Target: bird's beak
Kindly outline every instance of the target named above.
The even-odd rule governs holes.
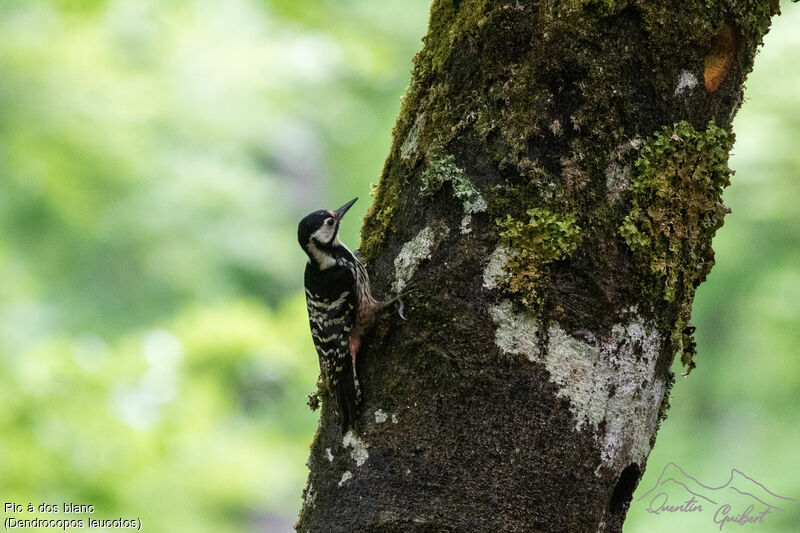
[[[357,200],[358,198],[356,197],[338,209],[334,211],[335,214],[337,219],[340,220],[350,208]]]

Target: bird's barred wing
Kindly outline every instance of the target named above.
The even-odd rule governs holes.
[[[341,375],[345,370],[350,371],[351,361],[348,353],[350,336],[355,321],[357,298],[355,289],[344,290],[337,299],[328,299],[322,298],[306,289],[307,306],[312,336],[320,361],[320,365],[324,375],[331,385],[335,385]]]

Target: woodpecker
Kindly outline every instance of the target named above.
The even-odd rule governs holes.
[[[326,387],[336,400],[341,418],[343,433],[354,422],[361,399],[361,391],[356,368],[356,361],[361,342],[361,338],[374,323],[377,312],[396,300],[399,296],[387,302],[376,300],[372,295],[368,273],[352,252],[339,240],[338,233],[341,220],[358,198],[357,197],[334,211],[318,210],[311,213],[301,220],[298,227],[298,242],[308,257],[304,279],[307,307],[312,336],[319,359],[321,373]]]

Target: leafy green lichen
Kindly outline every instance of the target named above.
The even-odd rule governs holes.
[[[463,176],[463,170],[456,165],[454,156],[448,155],[434,161],[422,174],[422,182],[421,193],[423,197],[429,197],[434,195],[442,186],[447,181],[453,182],[455,190],[456,182],[467,181]]]
[[[486,211],[488,205],[469,179],[464,176],[463,170],[457,166],[453,155],[448,155],[437,159],[422,173],[422,181],[421,194],[423,198],[432,196],[447,182],[451,183],[454,196],[462,202],[464,213],[461,225],[462,233],[470,233],[469,222],[473,214]]]
[[[705,131],[697,131],[689,122],[683,121],[670,127],[664,127],[650,139],[635,164],[636,174],[632,183],[632,209],[618,229],[636,258],[647,269],[647,278],[653,281],[646,292],[669,303],[676,302],[681,308],[672,339],[683,349],[682,361],[691,371],[694,346],[689,318],[695,289],[706,277],[715,262],[711,241],[717,230],[722,226],[724,216],[729,210],[721,201],[722,190],[729,184],[731,172],[727,163],[734,136],[710,122]]]
[[[527,210],[529,221],[514,220],[509,214],[505,220],[498,219],[497,224],[503,229],[500,233],[501,241],[511,250],[504,269],[508,274],[507,279],[501,281],[501,286],[508,292],[518,296],[523,304],[531,308],[541,304],[542,279],[548,270],[548,265],[554,261],[565,259],[571,255],[581,242],[580,228],[576,224],[573,216],[554,213],[547,209],[538,208]]]

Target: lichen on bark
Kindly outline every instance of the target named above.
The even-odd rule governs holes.
[[[632,208],[620,227],[620,232],[644,271],[645,285],[641,288],[646,295],[679,304],[680,310],[671,336],[674,346],[682,351],[682,362],[689,372],[695,365],[693,360],[695,345],[689,323],[695,290],[706,277],[715,263],[711,241],[716,232],[722,225],[725,214],[730,211],[722,202],[722,190],[730,184],[731,171],[728,165],[728,156],[733,143],[733,135],[711,123],[702,131],[698,131],[688,122],[682,121],[655,133],[648,141],[635,165],[636,175],[632,182]]]
[[[575,224],[575,218],[569,214],[558,214],[542,208],[536,208],[527,210],[528,220],[517,220],[508,215],[505,220],[498,219],[497,224],[501,230],[499,234],[502,243],[509,252],[503,270],[502,278],[497,280],[502,288],[531,310],[538,311],[542,301],[542,280],[548,273],[548,265],[554,261],[565,259],[576,250],[581,240],[580,228]]]
[[[449,232],[449,228],[441,224],[435,224],[424,228],[412,239],[404,244],[401,250],[394,259],[395,275],[394,290],[396,294],[402,293],[407,287],[421,262],[430,258],[432,253],[441,241]]]
[[[476,189],[470,180],[464,175],[464,171],[455,164],[455,159],[453,155],[446,155],[435,159],[422,174],[422,184],[420,192],[423,198],[429,198],[439,191],[445,183],[450,183],[453,195],[463,204],[463,215],[460,227],[462,234],[470,233],[470,224],[472,215],[486,211],[487,205],[483,197]]]
[[[689,321],[693,294],[714,261],[710,241],[726,212],[719,196],[729,177],[725,159],[732,143],[731,121],[742,100],[743,83],[777,3],[752,0],[693,0],[681,3],[640,0],[434,0],[429,27],[395,126],[392,147],[363,226],[361,254],[378,294],[390,294],[413,279],[414,291],[404,299],[407,322],[382,315],[372,335],[365,337],[358,362],[365,407],[353,433],[369,445],[369,460],[358,468],[343,446],[334,408],[322,404],[322,423],[311,450],[309,488],[313,482],[314,505],[304,507],[300,531],[461,531],[620,531],[627,507],[668,404],[672,361],[678,351],[690,369],[693,350]],[[476,198],[485,200],[485,211],[466,209]]]

